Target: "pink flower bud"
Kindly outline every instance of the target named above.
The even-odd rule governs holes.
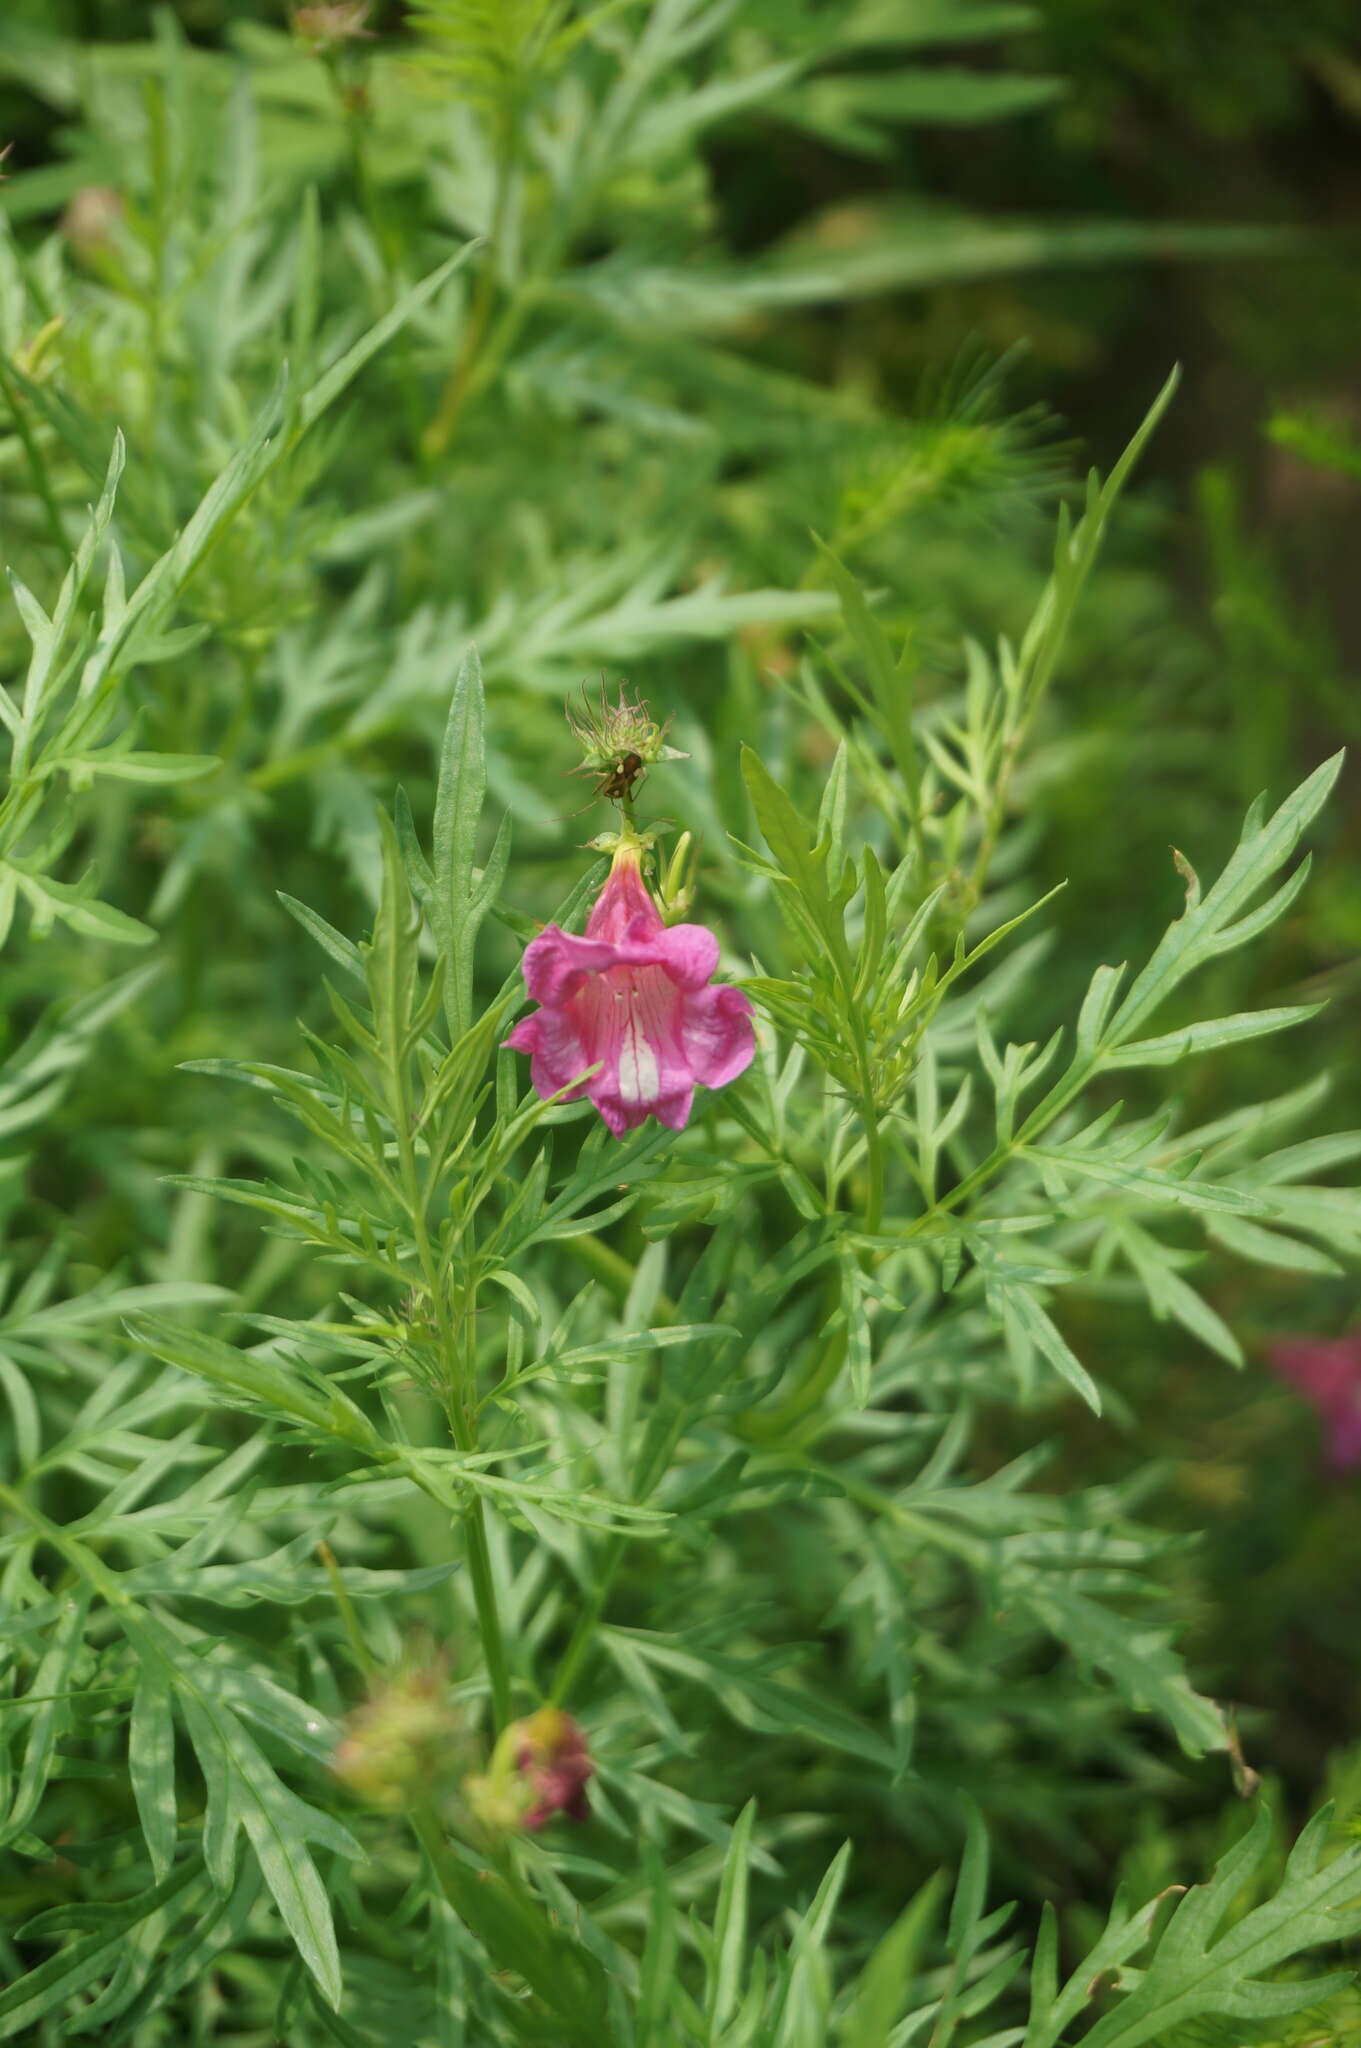
[[[505,1044],[530,1054],[532,1084],[542,1099],[560,1093],[593,1065],[601,1069],[567,1097],[588,1096],[616,1137],[642,1124],[649,1115],[674,1130],[686,1127],[696,1084],[719,1089],[745,1071],[755,1053],[750,999],[735,987],[710,983],[720,954],[715,935],[699,924],[679,924],[668,929],[641,875],[639,843],[626,837],[615,851],[612,869],[581,938],[550,924],[527,948],[523,963],[527,992],[541,1007],[517,1024]]]

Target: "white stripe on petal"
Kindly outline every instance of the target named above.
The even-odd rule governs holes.
[[[659,1069],[656,1051],[640,1025],[636,1003],[630,1002],[628,1019],[621,1040],[618,1062],[618,1094],[622,1101],[636,1104],[654,1101],[658,1092]]]

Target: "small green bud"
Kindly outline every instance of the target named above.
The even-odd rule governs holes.
[[[667,925],[687,920],[695,899],[698,879],[699,847],[690,831],[686,830],[680,836],[660,881],[658,893],[663,916]]]

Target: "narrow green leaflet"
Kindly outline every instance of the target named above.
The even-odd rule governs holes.
[[[989,1296],[1001,1320],[1014,1354],[1023,1364],[1033,1350],[1038,1352],[1097,1414],[1101,1412],[1101,1398],[1097,1386],[1043,1306],[1034,1289],[1018,1281],[1007,1281],[994,1274],[988,1279]]]
[[[446,1010],[452,1035],[459,1038],[472,1023],[473,952],[478,926],[487,906],[474,889],[474,855],[486,788],[484,688],[477,648],[471,647],[463,654],[455,683],[440,756],[433,835],[433,882],[429,905],[432,923],[446,963]]]
[[[1295,877],[1253,911],[1249,905],[1294,851],[1302,835],[1327,800],[1341,770],[1343,756],[1339,753],[1324,763],[1267,819],[1260,804],[1249,814],[1237,849],[1217,881],[1202,900],[1197,883],[1191,887],[1184,915],[1174,923],[1117,1008],[1102,1039],[1109,1053],[1130,1045],[1134,1031],[1195,968],[1263,933],[1289,906],[1299,886]],[[1300,1015],[1298,1007],[1284,1014],[1290,1022]]]
[[[8,1815],[0,1826],[0,1847],[26,1833],[39,1810],[53,1762],[59,1736],[70,1716],[64,1695],[72,1690],[74,1668],[84,1652],[84,1630],[91,1594],[84,1588],[73,1591],[64,1601],[30,1689],[36,1703],[31,1712],[18,1781]]]
[[[142,1661],[133,1698],[128,1744],[128,1769],[142,1830],[157,1881],[163,1881],[173,1865],[178,1825],[175,1796],[173,1697],[171,1684],[165,1669],[153,1660]]]

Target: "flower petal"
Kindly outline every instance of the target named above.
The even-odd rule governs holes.
[[[1327,1455],[1330,1466],[1338,1472],[1350,1471],[1361,1461],[1361,1411],[1354,1410],[1348,1414],[1335,1415],[1329,1418]]]
[[[568,1001],[590,976],[608,969],[616,961],[617,949],[613,943],[569,934],[556,925],[549,925],[526,948],[523,965],[526,988],[530,998],[548,1007],[558,1007]]]
[[[608,1128],[615,1137],[620,1137],[646,1120],[649,1111],[636,1105],[629,1107],[622,1104],[615,1095],[601,1088],[598,1079],[587,1089],[590,1099]]]
[[[693,1080],[680,1035],[680,1009],[684,998],[664,970],[656,962],[635,968],[616,968],[583,988],[573,1008],[581,1022],[582,1038],[604,1064],[589,1093],[612,1130],[633,1128],[666,1103],[671,1118],[687,1116]]]
[[[593,908],[587,924],[587,937],[618,943],[627,935],[637,940],[646,940],[663,928],[660,913],[641,875],[637,857],[635,853],[630,857],[616,857],[616,862]]]
[[[695,1080],[710,1088],[720,1088],[739,1076],[751,1063],[755,1048],[751,1001],[743,992],[724,983],[684,994],[681,1009],[681,1039],[687,1062]]]
[[[662,1097],[653,1104],[652,1111],[658,1122],[673,1130],[680,1130],[686,1128],[692,1109],[695,1090],[692,1085],[673,1094]]]
[[[543,1008],[522,1022],[507,1042],[531,1053],[531,1080],[537,1094],[545,1100],[563,1091],[599,1058],[598,1054],[588,1050],[581,1037],[577,1018],[571,1010]],[[588,1092],[589,1084],[584,1083],[571,1090],[566,1099],[573,1100]],[[518,1033],[524,1033],[523,1039],[516,1043]]]
[[[755,1052],[750,1000],[736,988],[709,985],[719,961],[719,942],[704,926],[688,924],[667,928],[642,877],[636,850],[621,850],[581,938],[550,924],[525,950],[524,969],[527,992],[542,1007],[515,1027],[506,1043],[531,1054],[533,1085],[541,1096],[586,1092],[615,1136],[640,1126],[651,1114],[670,1129],[683,1129],[691,1115],[696,1082],[718,1088],[745,1070]],[[570,1086],[589,1066],[597,1069],[583,1088]]]
[[[683,990],[700,990],[707,984],[717,968],[720,950],[717,937],[705,927],[695,924],[681,924],[657,933],[654,943],[657,958],[672,980]]]

